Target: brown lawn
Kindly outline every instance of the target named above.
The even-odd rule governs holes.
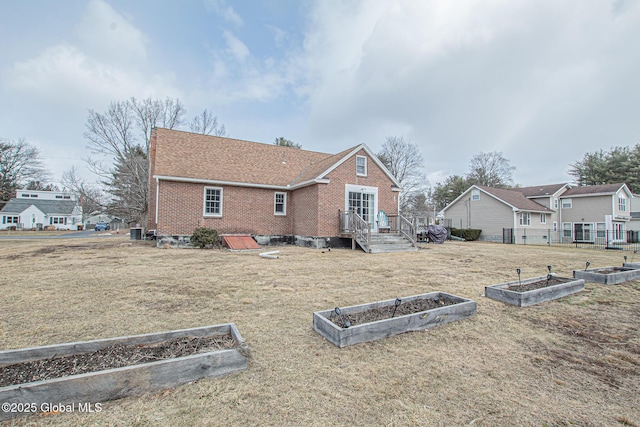
[[[583,293],[528,308],[517,308],[483,297],[484,286],[518,279],[514,269],[521,268],[523,278],[544,275],[548,264],[565,278],[589,261],[592,267],[621,265],[624,253],[579,249],[448,242],[443,245],[426,245],[419,252],[371,255],[349,250],[324,251],[294,247],[267,248],[281,251],[277,260],[260,258],[256,253],[233,253],[229,251],[158,249],[147,242],[129,242],[125,236],[79,240],[0,241],[0,350],[235,322],[252,352],[248,370],[222,378],[201,380],[175,389],[105,403],[100,414],[39,415],[17,419],[15,425],[104,425],[127,426],[166,425],[319,425],[388,425],[565,426],[640,425],[640,281],[608,286],[588,283]],[[426,331],[404,334],[370,343],[339,349],[312,330],[312,312],[438,290],[477,300],[479,309],[475,317]]]

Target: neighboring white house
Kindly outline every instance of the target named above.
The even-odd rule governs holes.
[[[78,202],[72,194],[66,192],[54,191],[17,190],[16,197],[10,200],[0,211],[0,229],[42,229],[47,226],[53,226],[57,229],[64,230],[75,230],[82,224],[82,209]]]

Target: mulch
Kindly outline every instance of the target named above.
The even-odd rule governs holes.
[[[110,346],[94,352],[71,355],[14,364],[0,367],[0,387],[50,379],[147,363],[236,347],[236,343],[230,335],[217,335],[202,337],[186,337],[170,339],[159,343],[141,345],[121,344]]]
[[[574,279],[563,278],[554,276],[549,279],[543,279],[538,281],[525,284],[513,284],[505,289],[516,292],[525,292],[533,290],[539,289],[572,281]]]
[[[334,311],[329,319],[339,327],[344,328],[347,323],[351,326],[368,323],[376,321],[420,312],[440,307],[452,305],[458,303],[448,298],[443,297],[439,298],[433,298],[419,299],[400,303],[396,308],[395,304],[390,306],[373,308],[364,311],[347,314],[342,313],[342,316],[338,316]]]

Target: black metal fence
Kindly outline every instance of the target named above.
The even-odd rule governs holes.
[[[512,243],[531,245],[568,246],[568,247],[615,250],[634,251],[640,250],[640,232],[632,230],[621,232],[618,230],[601,230],[585,233],[577,238],[570,230],[560,231],[537,229],[517,229],[505,228],[503,231],[503,237],[502,241],[507,244]]]

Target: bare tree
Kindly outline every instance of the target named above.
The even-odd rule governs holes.
[[[406,211],[409,207],[409,200],[416,197],[419,193],[424,193],[428,182],[422,170],[424,166],[423,158],[419,151],[417,145],[406,139],[402,136],[392,136],[386,138],[381,150],[377,155],[393,176],[394,175],[401,185],[403,190],[400,196],[400,207],[401,211]]]
[[[38,181],[42,182],[48,178],[48,174],[42,162],[38,148],[29,144],[22,138],[17,141],[11,141],[4,139],[0,139],[0,200],[7,201],[14,197],[16,189],[27,185],[29,181]]]
[[[171,129],[183,124],[183,117],[186,111],[179,100],[167,98],[163,101],[148,98],[139,102],[135,97],[127,101],[112,102],[105,113],[99,113],[90,109],[84,136],[88,142],[88,146],[94,155],[102,156],[102,158],[88,158],[87,162],[91,170],[103,179],[114,200],[108,207],[109,212],[122,218],[128,222],[144,223],[146,219],[148,196],[148,156],[151,132],[153,128],[159,126]],[[103,163],[104,158],[112,163],[108,166]],[[122,191],[126,187],[132,191]]]
[[[219,125],[217,117],[212,114],[208,109],[204,109],[201,114],[193,118],[189,125],[191,132],[198,133],[206,135],[211,135],[223,137],[226,135],[226,130],[224,125]]]
[[[165,98],[165,101],[149,98],[139,101],[133,96],[128,102],[135,113],[134,115],[137,125],[137,129],[144,133],[145,148],[144,152],[148,153],[149,149],[150,139],[153,128],[158,127],[173,129],[182,125],[184,122],[183,116],[186,114],[186,110],[179,99]]]
[[[276,137],[274,143],[272,144],[279,146],[291,147],[292,148],[301,149],[302,145],[291,140],[287,139],[283,137]]]
[[[95,212],[101,212],[106,206],[105,194],[95,185],[90,184],[78,177],[76,169],[74,165],[70,170],[63,172],[61,183],[66,190],[71,192],[75,195],[81,206],[83,211],[83,216],[88,216]]]
[[[503,157],[502,152],[491,152],[487,153],[481,152],[472,157],[470,164],[470,170],[466,177],[470,185],[475,184],[498,188],[505,188],[513,185],[513,172],[516,168],[511,166],[509,160]]]

